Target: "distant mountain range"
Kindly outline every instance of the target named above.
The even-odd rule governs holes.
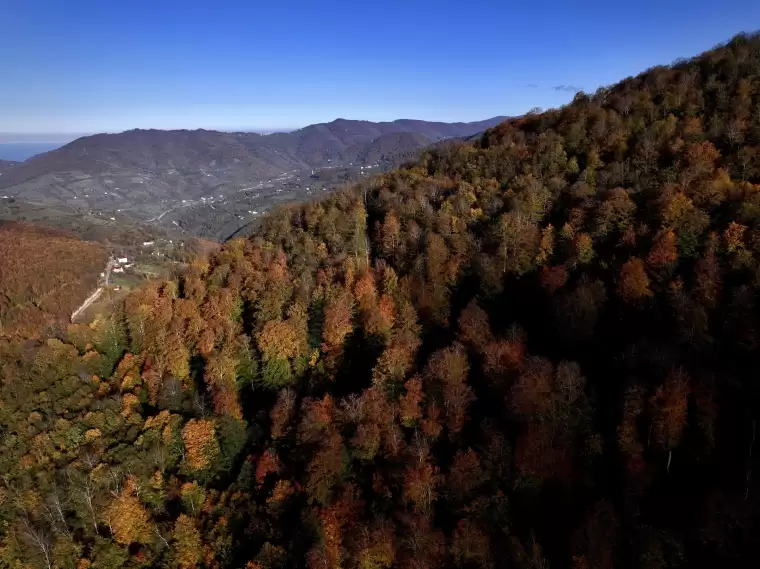
[[[240,191],[257,191],[259,195],[277,191],[277,181],[306,179],[316,170],[336,168],[377,168],[380,163],[445,140],[471,136],[504,121],[504,116],[467,124],[402,120],[378,123],[340,119],[329,123],[312,125],[292,132],[268,134],[245,132],[133,130],[117,134],[99,134],[80,138],[55,150],[37,155],[21,163],[13,164],[0,163],[0,193],[21,200],[73,207],[106,216],[118,212],[145,221],[162,219],[172,210],[206,203],[202,198],[223,200]]]

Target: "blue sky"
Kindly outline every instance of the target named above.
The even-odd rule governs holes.
[[[560,105],[570,100],[575,87],[590,91],[657,64],[699,53],[739,32],[760,28],[760,3],[756,0],[642,0],[637,2],[536,0],[456,0],[315,1],[79,0],[0,0],[0,132],[31,133],[111,132],[134,128],[286,129],[340,117],[373,120],[408,118],[450,121],[469,121]]]

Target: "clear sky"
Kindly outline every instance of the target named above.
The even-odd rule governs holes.
[[[155,0],[0,0],[0,132],[31,133],[113,132],[133,128],[285,129],[338,118],[389,120],[400,118],[469,122],[497,115],[517,115],[535,107],[547,108],[569,102],[576,88],[588,91],[676,58],[696,55],[739,32],[760,29],[760,0],[640,0],[636,1],[498,0],[247,0],[243,1]]]

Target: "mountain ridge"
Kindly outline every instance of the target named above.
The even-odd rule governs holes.
[[[135,129],[114,134],[102,133],[81,137],[55,150],[34,156],[23,162],[3,168],[0,187],[4,194],[21,199],[97,211],[103,213],[122,212],[144,221],[157,218],[172,207],[182,207],[189,203],[200,203],[202,197],[219,197],[259,186],[265,196],[277,192],[277,187],[264,188],[275,179],[307,178],[314,169],[369,166],[398,152],[410,152],[444,140],[473,135],[502,122],[505,116],[472,123],[444,123],[402,119],[392,122],[373,122],[342,119],[308,126],[295,131],[267,134],[248,132],[225,132],[201,129],[181,130]],[[263,209],[266,203],[250,205],[249,210]]]

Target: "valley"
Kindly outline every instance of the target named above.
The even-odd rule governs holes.
[[[148,221],[167,227],[173,226],[187,232],[206,238],[222,241],[250,230],[255,227],[265,212],[279,205],[318,198],[326,192],[333,191],[345,185],[357,182],[382,170],[379,164],[365,166],[316,170],[309,169],[283,174],[273,179],[259,182],[253,186],[213,196],[204,196],[197,200],[185,200]]]

